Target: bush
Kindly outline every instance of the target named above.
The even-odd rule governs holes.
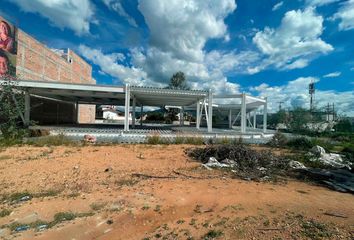
[[[165,144],[165,143],[161,138],[159,135],[150,135],[152,136],[148,136],[147,141],[148,144],[154,145],[161,144]]]
[[[298,137],[293,139],[292,138],[289,142],[288,140],[287,146],[294,149],[298,150],[302,150],[306,151],[312,148],[314,145],[308,138],[304,137]]]
[[[15,144],[21,142],[23,135],[24,137],[27,133],[26,129],[23,127],[23,123],[20,117],[24,113],[25,107],[25,95],[23,90],[16,85],[16,81],[9,80],[0,85],[1,89],[0,96],[1,96],[0,103],[0,131],[2,134],[0,137],[1,145],[6,145]]]
[[[285,135],[279,132],[276,132],[272,138],[267,144],[268,145],[272,147],[283,147],[287,145],[288,141],[288,140]]]

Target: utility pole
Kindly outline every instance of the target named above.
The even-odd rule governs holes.
[[[279,103],[279,111],[283,110],[282,109],[282,104],[285,102],[281,101],[277,103]]]
[[[309,85],[310,102],[310,111],[312,112],[314,109],[314,100],[315,88],[315,84],[312,80],[311,83]]]

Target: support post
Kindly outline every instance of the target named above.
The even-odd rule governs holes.
[[[232,111],[233,110],[229,109],[229,113],[228,117],[229,123],[229,128],[232,129]]]
[[[124,127],[124,131],[129,131],[129,117],[130,101],[130,88],[129,84],[126,84],[125,89],[125,116]]]
[[[25,126],[29,126],[30,124],[30,95],[28,91],[26,91],[25,94],[25,112],[24,116],[25,122]]]
[[[143,105],[141,105],[140,118],[140,126],[143,126]]]
[[[212,132],[212,124],[213,108],[213,100],[212,91],[213,90],[209,89],[208,100],[208,120],[209,118],[208,123],[208,132]]]
[[[263,132],[266,133],[267,131],[267,98],[265,98],[264,108],[263,115]]]
[[[241,133],[246,133],[246,94],[244,93],[242,93],[241,111]]]
[[[183,126],[184,124],[184,107],[181,107],[180,110],[180,126]]]
[[[198,99],[197,103],[196,116],[196,128],[199,129],[200,129],[200,120],[201,116],[200,111],[200,102]]]
[[[257,115],[256,111],[254,111],[253,116],[253,128],[256,129],[256,119]]]
[[[133,101],[132,105],[133,103],[132,110],[132,127],[135,128],[136,116],[136,98],[137,97],[133,96]]]

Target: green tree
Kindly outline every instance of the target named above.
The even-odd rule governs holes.
[[[279,123],[287,124],[288,123],[287,114],[285,110],[279,110],[277,113],[269,115],[268,122],[269,125],[275,128]]]
[[[173,75],[170,80],[169,87],[169,88],[176,89],[183,89],[188,90],[189,88],[186,82],[186,78],[184,73],[180,71],[174,74]]]
[[[298,107],[291,111],[290,121],[289,124],[290,125],[290,129],[295,132],[300,132],[306,130],[307,130],[307,124],[310,123],[312,118],[311,113],[310,111],[300,107]]]
[[[335,126],[335,130],[338,132],[352,132],[354,131],[354,127],[352,123],[347,119],[341,119]]]
[[[5,143],[10,143],[18,140],[22,138],[26,132],[25,128],[23,126],[23,122],[22,120],[25,107],[25,98],[23,90],[17,86],[17,82],[13,79],[9,79],[3,78],[4,82],[0,84],[0,130],[2,134],[1,138],[5,139]]]

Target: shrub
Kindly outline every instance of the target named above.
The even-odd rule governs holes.
[[[314,145],[308,138],[304,137],[299,137],[292,139],[289,142],[288,140],[287,146],[289,146],[291,148],[298,150],[306,150],[304,151],[311,149]]]
[[[164,142],[159,135],[150,135],[152,136],[148,136],[147,141],[147,143],[152,145],[163,144]]]
[[[272,147],[283,147],[287,145],[288,141],[288,140],[285,135],[279,132],[277,132],[273,135],[272,139],[266,144]]]

